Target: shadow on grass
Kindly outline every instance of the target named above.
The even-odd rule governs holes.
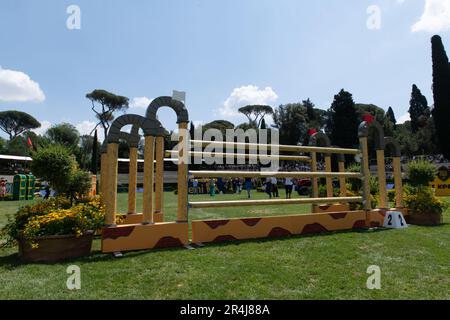
[[[76,258],[67,259],[57,262],[22,262],[16,252],[7,256],[0,256],[0,266],[10,270],[20,267],[30,265],[62,265],[70,263],[79,263],[86,264],[100,262],[107,262],[117,260],[128,259],[159,252],[167,252],[183,250],[188,250],[181,247],[177,247],[173,248],[166,248],[145,250],[131,251],[125,252],[122,257],[116,257],[111,253],[104,254],[99,250],[93,250],[89,256]],[[208,243],[203,246],[192,245],[199,250],[209,248],[218,248],[232,246],[237,246],[243,244],[263,244],[275,241],[289,241],[295,239],[299,239],[320,238],[333,236],[341,234],[349,234],[353,233],[364,234],[370,234],[390,231],[393,229],[381,228],[375,228],[371,229],[365,229],[343,230],[338,231],[286,236],[287,237],[279,237],[261,238],[241,240],[221,242]],[[441,228],[450,224],[446,223],[438,226],[434,226],[434,228]]]

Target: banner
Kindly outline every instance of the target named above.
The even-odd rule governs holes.
[[[450,196],[450,170],[446,167],[443,166],[438,169],[438,173],[436,179],[431,183],[431,187],[435,189],[436,196]]]

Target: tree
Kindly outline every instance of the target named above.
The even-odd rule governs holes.
[[[7,141],[4,139],[0,137],[0,154],[4,154],[7,150]]]
[[[389,121],[394,124],[394,127],[397,123],[397,121],[393,110],[392,107],[389,107],[387,113],[386,111],[386,116]]]
[[[264,129],[263,130],[267,129],[267,126],[264,117],[261,122],[261,123],[260,129]]]
[[[24,132],[29,130],[38,128],[41,126],[40,122],[30,115],[24,112],[12,110],[0,112],[0,129],[9,135],[9,140],[12,140]]]
[[[216,129],[222,132],[224,138],[225,140],[226,134],[226,130],[229,129],[234,129],[234,124],[226,120],[216,120],[206,124],[202,127],[203,131],[204,132],[209,129]]]
[[[334,100],[329,110],[329,116],[327,130],[329,133],[332,145],[350,148],[355,147],[358,143],[358,128],[359,124],[357,111],[351,94],[343,89],[334,97]]]
[[[315,121],[317,117],[314,109],[314,105],[309,98],[307,100],[303,100],[302,103],[305,108],[306,108],[308,118],[310,122]]]
[[[292,104],[281,105],[274,110],[273,117],[274,123],[273,127],[279,130],[279,143],[282,144],[292,145],[296,145],[305,141],[307,135],[308,125],[308,118],[306,109],[301,103],[296,103]]]
[[[422,127],[426,124],[426,120],[430,117],[430,109],[427,100],[425,96],[421,94],[421,92],[415,84],[413,84],[410,102],[409,114],[410,112],[412,132],[415,133]]]
[[[37,177],[46,181],[55,189],[59,192],[62,192],[73,171],[77,168],[77,163],[74,157],[66,147],[59,145],[51,145],[45,148],[42,148],[33,154],[33,160],[31,163],[31,170]]]
[[[448,122],[450,118],[450,68],[449,61],[440,37],[436,35],[432,39],[432,50],[433,72],[433,87],[434,107],[432,113],[440,149],[445,158],[450,159],[450,135],[448,131]]]
[[[272,107],[265,105],[250,105],[242,107],[238,110],[238,111],[246,116],[249,121],[249,125],[253,125],[257,128],[260,128],[261,122],[263,118],[267,115],[272,115],[273,111]]]
[[[189,132],[191,139],[194,139],[195,135],[195,127],[192,121],[190,123],[190,127]]]
[[[63,145],[74,151],[78,144],[80,140],[80,135],[77,129],[72,124],[66,123],[55,125],[48,129],[45,136],[51,143]]]
[[[92,150],[91,159],[91,171],[93,175],[97,174],[98,169],[98,165],[99,151],[100,147],[98,141],[97,130],[95,130],[94,134]]]
[[[82,135],[80,138],[79,146],[75,148],[71,148],[71,150],[75,155],[78,163],[81,168],[86,170],[90,170],[92,165],[92,160],[93,150],[95,146],[98,151],[99,145],[98,147],[98,142],[94,143],[94,137],[87,135]],[[97,144],[97,146],[94,145]]]
[[[91,107],[92,111],[96,114],[96,118],[100,121],[95,125],[94,131],[99,125],[103,127],[105,139],[106,139],[110,125],[114,119],[114,113],[127,110],[129,106],[129,99],[126,97],[114,94],[105,90],[95,90],[85,96],[90,100],[92,105]],[[96,103],[100,105],[100,107],[96,107]]]

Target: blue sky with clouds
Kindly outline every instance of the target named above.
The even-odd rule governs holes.
[[[432,104],[431,83],[431,36],[436,33],[442,36],[445,44],[450,51],[450,0],[325,0],[317,1],[283,0],[152,0],[41,1],[1,0],[0,8],[0,110],[15,109],[27,111],[43,123],[42,132],[50,125],[62,122],[71,122],[83,133],[88,133],[96,121],[85,94],[98,87],[129,97],[132,105],[129,112],[143,114],[149,101],[158,96],[171,94],[173,89],[187,91],[187,103],[192,121],[203,122],[224,118],[239,124],[245,120],[235,112],[238,107],[251,103],[265,103],[275,106],[284,103],[297,102],[309,97],[320,108],[328,108],[337,92],[343,87],[352,93],[356,102],[376,104],[385,109],[392,105],[398,118],[407,113],[412,83],[416,83]],[[69,15],[66,11],[69,5],[77,5],[81,11],[81,30],[69,30],[66,25]],[[166,127],[175,128],[175,117],[170,110],[161,110],[160,118]],[[374,20],[379,12],[379,29],[368,28]]]

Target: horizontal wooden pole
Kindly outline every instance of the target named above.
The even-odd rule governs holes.
[[[248,149],[277,149],[280,151],[303,152],[331,153],[334,154],[351,154],[355,155],[359,153],[359,149],[349,149],[343,148],[323,147],[302,146],[284,145],[266,144],[244,143],[240,143],[221,141],[212,141],[194,140],[190,140],[191,144],[206,146],[204,145],[213,146],[227,146]]]
[[[211,208],[234,207],[255,206],[278,205],[306,204],[326,204],[341,203],[358,202],[362,201],[362,197],[337,197],[335,198],[310,198],[288,199],[255,200],[226,201],[216,201],[194,202],[189,203],[190,208]]]
[[[356,178],[361,178],[361,173],[341,172],[300,172],[281,172],[247,171],[189,171],[189,176],[192,177],[200,178],[235,177],[249,178],[264,177],[291,178],[307,178],[312,177],[316,178],[325,177]]]
[[[307,156],[302,156],[280,155],[267,155],[249,154],[231,153],[209,152],[194,151],[190,151],[189,154],[191,156],[195,156],[202,157],[206,154],[208,156],[220,157],[231,158],[235,158],[242,157],[248,159],[270,159],[272,158],[280,160],[293,161],[310,162],[311,158]],[[169,151],[165,151],[176,155],[179,151],[173,150]]]

